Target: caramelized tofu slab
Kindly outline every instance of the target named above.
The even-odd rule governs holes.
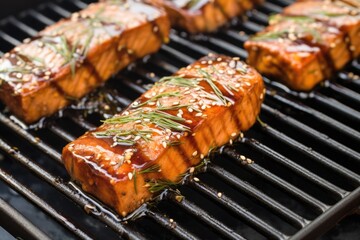
[[[165,7],[171,20],[173,26],[176,26],[186,30],[191,33],[212,32],[216,30],[221,26],[223,26],[233,18],[242,14],[246,11],[253,8],[255,4],[259,3],[260,1],[242,0],[244,1],[234,0],[160,0],[147,0],[156,5]]]
[[[254,123],[259,113],[265,90],[262,78],[256,71],[237,59],[224,56],[209,55],[187,67],[179,70],[175,75],[163,78],[121,113],[107,120],[98,129],[86,133],[81,137],[66,146],[63,150],[63,160],[66,168],[72,178],[80,183],[82,188],[113,208],[124,217],[153,196],[156,192],[176,183],[180,180],[182,175],[191,167],[198,164],[210,150],[229,142],[238,137],[242,131],[249,129]]]
[[[86,9],[74,14],[68,19],[64,19],[40,32],[38,36],[32,39],[28,40],[5,55],[0,60],[0,98],[10,109],[14,114],[27,123],[32,123],[45,116],[49,116],[70,103],[71,99],[77,99],[85,95],[108,79],[111,75],[122,69],[135,60],[157,51],[163,42],[168,40],[170,23],[164,11],[147,4],[131,0],[120,3],[97,3],[89,5]]]
[[[347,47],[352,51],[354,59],[360,55],[360,9],[357,7],[352,7],[339,1],[332,2],[328,1],[301,1],[293,4],[285,8],[283,12],[284,15],[295,16],[307,16],[317,20],[322,21],[332,26],[336,27],[345,33],[348,39],[347,42],[349,46]]]

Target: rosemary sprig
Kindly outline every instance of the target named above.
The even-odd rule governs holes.
[[[145,120],[152,123],[165,130],[168,129],[172,131],[180,131],[178,132],[186,131],[190,131],[190,128],[180,123],[185,121],[185,119],[177,116],[174,116],[168,113],[159,110],[155,110],[149,111],[137,110],[139,111],[135,111],[128,115],[117,116],[106,120],[103,122],[110,124],[123,124],[131,122],[139,121],[143,121]]]
[[[287,31],[289,30],[283,30],[281,31],[271,32],[263,33],[256,35],[250,38],[250,40],[254,41],[271,40],[275,40],[282,37],[289,32]]]
[[[300,23],[311,23],[316,21],[312,18],[305,16],[286,16],[278,14],[274,14],[269,17],[269,23],[272,24],[277,23],[279,22],[288,20]]]
[[[137,171],[134,169],[132,173],[133,180],[135,193],[137,194],[137,174],[143,174],[159,172],[161,168],[160,169],[160,165],[156,164],[153,164],[146,168],[139,171]]]
[[[160,168],[161,170],[160,165],[156,164],[152,164],[154,165],[151,165],[148,167],[140,171],[138,171],[139,174],[143,174],[150,173],[159,172]]]
[[[171,86],[188,87],[198,87],[199,82],[197,79],[191,78],[185,78],[177,76],[171,76],[167,77],[164,77],[159,80],[157,84],[161,83],[167,85]]]
[[[70,45],[65,37],[66,36],[60,36],[58,41],[52,39],[48,39],[48,37],[42,39],[43,42],[48,46],[54,50],[54,51],[62,56],[64,60],[64,62],[63,66],[69,64],[71,69],[72,75],[74,76],[76,68],[76,64],[80,56],[76,55],[75,53],[78,48],[78,42],[76,43],[72,46]]]
[[[149,192],[152,193],[156,193],[161,191],[172,186],[179,184],[179,182],[173,182],[168,180],[162,179],[154,179],[150,181],[144,186],[148,187]]]
[[[181,96],[181,93],[179,92],[164,92],[166,93],[162,93],[152,97],[146,101],[140,104],[136,105],[132,105],[133,108],[138,108],[142,106],[149,104],[147,103],[156,102],[158,99],[172,97],[177,97]]]
[[[227,101],[223,94],[220,90],[215,84],[210,74],[202,69],[198,69],[198,72],[203,75],[203,76],[205,80],[209,85],[212,89],[216,95],[225,106],[227,103]]]
[[[151,138],[152,131],[148,130],[141,130],[133,129],[129,130],[113,129],[108,129],[108,130],[100,132],[96,132],[92,134],[98,138],[102,138],[113,137],[116,144],[128,145],[131,146],[135,144],[138,140],[142,139],[147,142],[149,142]]]
[[[313,14],[317,14],[329,17],[336,17],[347,16],[350,14],[348,13],[339,13],[331,12],[321,11],[318,11],[310,13]]]
[[[186,4],[184,8],[186,9],[190,9],[197,5],[200,1],[201,0],[189,0],[187,4]]]

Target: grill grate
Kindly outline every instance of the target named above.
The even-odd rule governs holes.
[[[147,84],[154,83],[161,76],[170,74],[210,52],[218,52],[246,59],[247,53],[242,47],[248,36],[263,28],[267,21],[269,14],[278,12],[292,0],[272,0],[249,13],[246,21],[236,23],[227,30],[205,36],[189,37],[174,30],[171,34],[171,42],[148,60],[131,67],[112,79],[96,93],[59,113],[57,117],[43,121],[36,127],[28,128],[11,115],[1,105],[0,120],[0,196],[11,204],[0,204],[0,213],[12,213],[12,223],[7,225],[1,217],[0,224],[15,236],[26,238],[41,238],[42,230],[54,239],[73,238],[89,239],[96,238],[112,239],[119,236],[134,239],[157,238],[174,239],[224,238],[233,239],[262,239],[313,238],[327,231],[340,219],[353,211],[360,205],[360,153],[358,147],[360,143],[360,99],[360,80],[352,76],[360,73],[360,63],[356,60],[337,76],[336,81],[330,82],[310,93],[298,93],[291,91],[281,84],[272,82],[265,78],[267,85],[267,94],[260,118],[269,125],[256,124],[241,142],[223,148],[212,157],[206,172],[198,175],[199,181],[190,180],[178,189],[185,198],[180,203],[176,199],[176,193],[169,191],[162,195],[162,200],[152,207],[146,207],[140,212],[143,216],[128,223],[120,223],[121,218],[84,193],[70,181],[61,163],[61,149],[65,144],[98,125],[100,120],[109,115],[107,111],[95,112],[99,102],[95,96],[101,95],[104,101],[109,103],[112,112],[118,111],[144,92]],[[10,17],[2,21],[0,27],[0,39],[1,53],[8,51],[23,39],[33,35],[46,26],[86,6],[91,0],[62,0],[55,3],[48,3],[22,13],[16,17]],[[254,164],[244,165],[242,155],[254,160]],[[24,224],[23,214],[32,224]],[[21,214],[13,213],[18,208]]]

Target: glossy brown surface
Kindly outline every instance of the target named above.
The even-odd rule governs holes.
[[[259,113],[265,90],[261,76],[254,70],[238,60],[223,56],[212,55],[203,58],[188,67],[180,69],[175,75],[162,79],[133,103],[123,112],[108,120],[96,130],[88,132],[78,139],[66,146],[63,151],[63,158],[65,166],[72,178],[79,182],[84,190],[94,195],[113,208],[119,213],[124,216],[152,197],[159,185],[178,182],[183,174],[192,166],[197,165],[212,148],[220,146],[238,137],[241,131],[249,129],[254,123]]]
[[[165,7],[169,15],[173,25],[184,29],[191,33],[210,32],[217,30],[221,26],[227,23],[233,18],[242,14],[246,11],[254,7],[255,4],[262,2],[258,0],[246,0],[242,1],[234,0],[202,0],[198,1],[192,0],[149,0],[151,3]]]
[[[349,39],[349,48],[352,52],[355,58],[360,55],[360,8],[356,7],[352,7],[339,1],[332,2],[326,1],[306,1],[302,2],[297,2],[285,8],[283,12],[285,15],[298,16],[307,16],[327,23],[328,24],[336,27],[346,34]]]
[[[69,104],[70,99],[78,99],[106,81],[110,76],[137,59],[158,50],[163,42],[167,41],[169,32],[169,23],[165,12],[149,5],[130,0],[125,3],[100,3],[92,4],[80,12],[72,14],[71,18],[62,20],[40,32],[36,38],[25,40],[23,44],[17,47],[0,59],[0,76],[1,80],[0,97],[15,115],[28,123],[36,121],[42,117],[50,115]]]
[[[299,1],[284,9],[282,14],[274,16],[270,19],[270,26],[255,35],[244,44],[249,54],[248,59],[249,64],[255,67],[261,73],[273,77],[295,90],[306,91],[312,90],[320,81],[331,78],[335,71],[342,69],[346,64],[359,55],[360,43],[360,34],[358,26],[360,14],[357,9],[338,1],[335,3],[324,1]]]

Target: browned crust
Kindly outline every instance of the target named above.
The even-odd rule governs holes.
[[[68,65],[55,74],[51,80],[42,82],[35,90],[18,93],[14,93],[15,90],[4,81],[0,89],[0,98],[9,108],[15,115],[27,123],[32,123],[43,117],[49,116],[68,105],[72,101],[68,99],[79,99],[97,87],[101,85],[113,74],[124,68],[130,63],[149,54],[156,52],[160,47],[163,42],[167,42],[170,28],[170,24],[166,14],[164,13],[154,20],[122,32],[119,36],[112,38],[93,48],[89,51],[86,59],[82,65],[77,68],[73,76]],[[154,27],[159,28],[154,33]]]
[[[224,25],[228,22],[233,18],[241,15],[246,11],[251,9],[262,1],[252,1],[226,0],[204,1],[205,2],[200,9],[196,10],[178,8],[175,4],[165,0],[150,0],[148,1],[158,6],[164,6],[168,13],[171,20],[173,26],[179,27],[191,33],[211,32],[215,31],[220,27]]]
[[[179,180],[179,175],[184,173],[188,168],[197,164],[201,161],[202,155],[206,155],[211,148],[220,146],[239,136],[240,131],[244,131],[250,128],[256,120],[264,95],[264,86],[261,76],[253,70],[249,68],[250,77],[243,81],[250,81],[242,90],[235,94],[234,98],[235,104],[230,106],[214,106],[203,111],[208,116],[200,121],[191,113],[184,113],[184,118],[192,120],[193,123],[189,125],[192,133],[187,134],[182,133],[180,140],[180,145],[163,148],[160,139],[143,145],[137,145],[137,151],[141,159],[129,164],[124,164],[114,172],[112,167],[103,163],[104,158],[115,159],[122,148],[110,147],[111,143],[95,137],[91,133],[87,133],[64,148],[63,153],[63,160],[67,170],[74,180],[78,181],[82,185],[83,189],[115,209],[118,213],[124,216],[138,207],[153,196],[145,185],[150,179],[165,179],[173,182]],[[149,164],[156,164],[161,166],[161,172],[146,174],[137,174],[136,182],[127,175],[135,169]],[[213,56],[196,61],[192,66],[200,65],[204,61],[215,61],[219,56]],[[222,56],[223,62],[228,64],[229,58]],[[185,73],[188,69],[182,69],[177,74]],[[104,125],[93,132],[103,131]],[[99,147],[103,153],[100,154]]]

